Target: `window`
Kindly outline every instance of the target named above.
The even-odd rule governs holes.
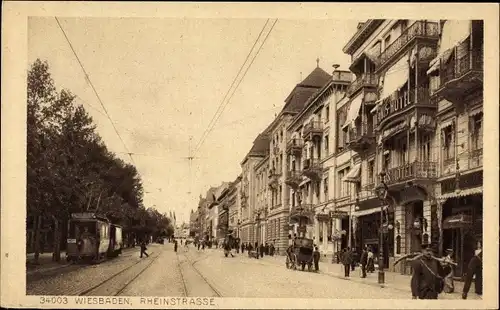
[[[388,49],[386,48],[390,45],[391,41],[391,37],[389,34],[384,40],[384,49]]]
[[[323,181],[323,190],[325,198],[325,201],[327,201],[329,196],[328,195],[328,189],[329,183],[328,185],[329,180],[327,176]]]
[[[470,144],[470,149],[473,150],[479,150],[483,148],[483,125],[482,127],[483,119],[483,113],[480,113],[470,117],[470,140],[471,140]]]
[[[384,159],[383,164],[383,169],[385,169],[386,170],[391,168],[391,160],[390,153],[388,152],[384,154],[383,161]]]
[[[374,170],[374,160],[372,160],[368,162],[368,175],[367,184],[374,184],[375,171]]]
[[[343,106],[343,107],[339,109],[337,117],[337,152],[341,152],[345,149],[347,141],[347,132],[342,129],[342,127],[345,122],[347,118],[347,112],[348,104],[347,104]]]
[[[454,143],[453,128],[452,126],[448,126],[442,129],[442,136],[443,144],[442,146],[443,158],[446,162],[446,160],[454,159]]]
[[[329,121],[329,117],[330,111],[329,106],[326,106],[325,109],[325,122],[328,122]]]
[[[349,196],[350,190],[350,183],[346,182],[345,183],[343,179],[349,172],[349,168],[346,168],[338,172],[338,178],[340,186],[339,187],[339,197],[341,198]]]
[[[325,135],[324,142],[325,155],[328,155],[329,153],[329,135]]]
[[[431,138],[429,134],[423,134],[420,138],[420,144],[419,157],[421,161],[426,162],[430,161],[431,159]]]
[[[398,141],[399,146],[398,159],[398,165],[402,166],[403,165],[407,162],[407,156],[408,148],[406,138],[404,138]]]

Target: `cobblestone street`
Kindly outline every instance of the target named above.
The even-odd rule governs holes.
[[[387,283],[383,289],[377,284],[376,273],[368,275],[367,279],[360,279],[358,269],[352,273],[350,279],[344,279],[341,275],[340,265],[326,263],[321,264],[319,273],[297,271],[285,269],[284,257],[266,257],[259,259],[249,258],[247,254],[237,254],[233,257],[225,258],[222,250],[217,249],[197,250],[192,247],[188,249],[181,246],[176,254],[172,244],[161,245],[153,244],[149,246],[150,257],[139,259],[139,253],[130,251],[119,258],[96,265],[86,266],[68,272],[29,282],[27,286],[27,294],[44,295],[145,296],[189,296],[212,297],[317,298],[368,299],[406,299],[411,298],[409,283],[410,278],[403,276],[398,277],[388,272],[386,278]],[[440,299],[460,299],[460,294],[441,294]],[[477,298],[471,294],[470,299]]]

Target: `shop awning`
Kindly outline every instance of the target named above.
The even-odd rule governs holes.
[[[358,183],[360,182],[360,179],[361,163],[357,163],[359,164],[354,165],[353,169],[351,169],[347,175],[342,179],[343,182]]]
[[[349,108],[346,120],[342,128],[343,129],[344,129],[348,126],[354,122],[359,115],[360,108],[362,103],[363,97],[362,95],[358,95],[357,97],[352,100]]]
[[[461,214],[457,214],[459,215],[455,215],[447,217],[443,222],[443,229],[464,228],[472,225],[472,217],[469,215]]]
[[[380,97],[382,101],[396,91],[400,90],[403,85],[407,82],[409,75],[409,70],[408,57],[403,57],[394,65],[389,69],[387,71],[384,77],[383,89]]]
[[[456,198],[469,196],[483,193],[483,187],[481,186],[479,187],[466,189],[453,192],[442,195],[437,198],[440,201],[444,201],[451,198]]]
[[[358,211],[353,212],[353,215],[359,217],[373,214],[382,212],[380,206],[376,206],[376,207],[364,210]]]
[[[302,183],[301,181],[298,187],[299,187],[299,188],[305,185],[310,182],[310,179],[306,178],[303,180],[302,179]]]

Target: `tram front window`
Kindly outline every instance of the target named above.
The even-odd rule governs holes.
[[[72,222],[71,223],[70,221],[69,234],[68,238],[76,239],[87,236],[91,236],[95,235],[95,224],[93,223]]]

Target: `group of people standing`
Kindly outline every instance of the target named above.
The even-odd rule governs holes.
[[[265,255],[274,256],[276,249],[273,243],[268,244],[267,241],[265,244],[261,244],[259,245],[257,241],[252,247],[252,244],[248,242],[246,243],[242,243],[240,247],[241,247],[242,254],[243,253],[244,253],[246,249],[247,252],[256,251],[258,255],[257,256],[262,258]]]
[[[345,248],[339,253],[337,258],[338,262],[344,266],[344,277],[350,277],[350,272],[355,270],[356,265],[360,264],[362,276],[362,278],[366,278],[367,273],[371,273],[375,271],[375,258],[372,247],[365,246],[362,251],[361,255],[354,251],[349,247]]]

